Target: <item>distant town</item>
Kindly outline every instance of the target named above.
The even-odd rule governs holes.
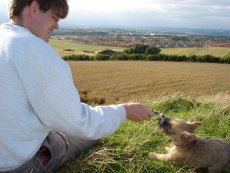
[[[164,28],[146,29],[122,29],[100,28],[62,28],[53,33],[52,38],[55,39],[62,39],[77,43],[94,44],[106,45],[119,46],[123,46],[125,47],[142,44],[145,44],[161,48],[191,47],[202,47],[206,46],[221,47],[226,47],[230,48],[230,30],[221,30],[189,29]]]

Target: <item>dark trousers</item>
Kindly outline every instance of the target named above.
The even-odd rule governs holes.
[[[81,155],[81,154],[89,149],[98,143],[98,140],[85,140],[74,137],[70,137],[54,131],[50,131],[50,132],[47,137],[44,141],[40,149],[31,160],[28,161],[24,164],[18,168],[14,170],[5,172],[6,173],[48,173],[52,172],[56,170],[62,165],[67,162],[72,160]]]

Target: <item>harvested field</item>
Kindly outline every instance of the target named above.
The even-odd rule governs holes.
[[[133,61],[123,62],[125,61],[104,61],[90,62],[68,61],[69,64],[72,70],[74,82],[78,89],[81,95],[81,97],[90,100],[102,100],[102,103],[108,104],[111,103],[135,101],[141,102],[151,100],[159,99],[165,96],[179,94],[195,98],[204,98],[216,101],[223,101],[226,105],[230,103],[230,66],[226,64],[197,63],[171,62],[155,62]]]

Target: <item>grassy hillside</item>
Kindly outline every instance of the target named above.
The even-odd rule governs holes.
[[[207,54],[219,57],[223,57],[229,53],[230,53],[230,48],[220,47],[194,47],[190,48],[162,48],[161,51],[162,49],[161,53],[165,54],[174,55],[187,55],[185,56],[194,55],[207,55]]]
[[[74,43],[70,41],[62,40],[57,40],[51,39],[49,42],[59,53],[62,56],[76,54],[81,54],[94,55],[100,51],[103,50],[107,49],[111,49],[117,51],[122,51],[126,48],[123,47],[113,46],[97,45],[87,44]],[[230,53],[230,48],[216,47],[195,47],[193,48],[161,48],[161,53],[165,54],[174,55],[187,55],[185,56],[194,55],[204,55],[209,54],[215,56],[222,57]],[[67,49],[71,49],[73,51],[64,51]]]
[[[201,127],[197,129],[197,134],[202,138],[222,138],[230,142],[230,135],[229,131],[230,123],[230,69],[228,64],[193,63],[163,62],[123,62],[119,61],[111,62],[74,62],[68,61],[73,73],[74,82],[80,92],[82,98],[92,104],[98,104],[98,100],[102,100],[105,104],[126,102],[133,101],[144,103],[151,108],[163,113],[172,118],[182,118],[191,121],[200,121],[203,123]],[[178,165],[149,159],[148,154],[151,151],[164,152],[164,148],[169,145],[170,139],[161,132],[157,125],[156,117],[149,122],[135,123],[128,120],[112,135],[102,139],[100,145],[88,152],[84,154],[79,158],[59,169],[56,173],[195,173],[194,169],[182,164]],[[224,173],[230,173],[229,169]],[[198,173],[205,173],[202,170]]]
[[[93,104],[103,103],[107,104],[133,101],[143,103],[152,108],[167,115],[171,118],[181,118],[192,121],[200,121],[204,124],[197,131],[197,135],[203,138],[222,138],[230,142],[230,135],[229,131],[230,123],[230,69],[228,64],[221,64],[162,62],[75,62],[69,62],[73,75],[74,82],[78,89],[83,100]],[[160,152],[164,152],[164,148],[169,145],[170,139],[159,130],[156,119],[153,117],[150,122],[134,123],[128,120],[112,135],[102,139],[99,145],[79,158],[59,169],[56,173],[195,173],[196,170],[185,165],[177,165],[149,159],[148,153],[152,151]],[[78,44],[62,41],[51,40],[51,43],[61,55],[70,54],[80,54],[84,53],[93,55],[97,52],[109,48],[98,45],[86,45]],[[162,53],[169,54],[189,55],[193,54],[197,55],[210,54],[217,56],[224,56],[230,52],[229,48],[177,48],[173,49],[162,49]],[[123,51],[122,47],[108,47],[111,49]],[[204,170],[198,170],[199,173],[204,173]],[[74,51],[64,51],[64,49],[70,49]],[[230,173],[230,170],[226,170],[225,173]]]
[[[195,169],[189,167],[183,164],[179,165],[149,159],[148,154],[150,151],[163,152],[165,147],[169,145],[170,140],[157,126],[156,118],[153,117],[150,122],[134,123],[130,121],[126,121],[116,133],[108,137],[101,140],[101,144],[95,148],[74,161],[58,170],[57,173],[195,173]],[[230,142],[230,136],[229,132],[230,122],[230,113],[229,105],[222,105],[215,102],[199,99],[195,100],[188,97],[178,95],[171,97],[166,97],[160,100],[145,102],[146,105],[167,115],[171,118],[180,118],[193,121],[200,121],[204,124],[197,130],[197,134],[202,138],[223,138]],[[204,170],[198,170],[199,173],[204,173]],[[229,169],[224,173],[230,173]]]
[[[92,56],[97,54],[99,51],[107,49],[111,49],[117,51],[123,51],[124,47],[108,46],[99,45],[87,44],[73,43],[73,42],[65,40],[58,40],[50,39],[49,44],[53,47],[54,47],[57,52],[62,56],[70,55],[74,54],[78,55],[79,54],[84,54]],[[73,51],[64,51],[67,49],[71,49]]]

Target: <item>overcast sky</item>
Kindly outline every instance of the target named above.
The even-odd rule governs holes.
[[[102,27],[132,27],[136,28],[143,27],[168,27],[197,28],[220,29],[230,30],[230,0],[69,0],[70,10],[68,17],[60,22],[60,26],[76,26],[89,27],[93,26]],[[0,23],[7,22],[7,0],[0,0]]]

